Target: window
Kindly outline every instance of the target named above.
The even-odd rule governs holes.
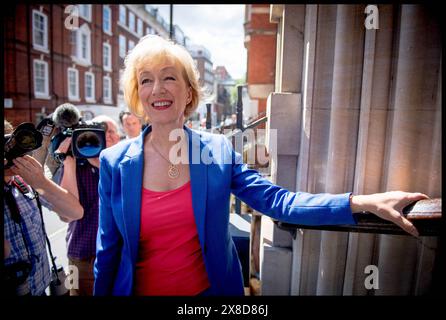
[[[95,77],[93,73],[91,72],[86,72],[85,75],[85,98],[87,102],[96,102],[95,99]]]
[[[34,79],[34,94],[36,98],[49,98],[48,71],[48,63],[42,60],[34,60],[34,75],[33,73]]]
[[[135,42],[131,40],[129,40],[128,49],[129,51],[133,49],[135,46]]]
[[[75,62],[81,64],[85,66],[91,65],[91,32],[87,24],[83,24],[78,30],[72,32],[70,39],[70,41],[72,44],[72,51],[74,54]]]
[[[119,35],[119,53],[120,57],[125,58],[127,50],[126,45],[126,37],[122,35]]]
[[[129,28],[131,31],[135,31],[135,15],[134,13],[129,11]]]
[[[91,22],[91,5],[87,5],[86,4],[82,5],[78,5],[79,12],[79,16],[90,22]]]
[[[33,48],[41,51],[48,52],[48,33],[47,16],[44,14],[36,10],[33,10],[33,18],[32,16],[33,24]]]
[[[88,56],[88,38],[87,34],[85,34],[81,33],[81,58],[87,60]]]
[[[68,99],[71,100],[75,100],[79,101],[79,73],[77,69],[72,68],[68,68]]]
[[[137,31],[138,35],[142,36],[143,34],[143,24],[142,19],[141,21],[138,17],[137,22]]]
[[[104,103],[112,104],[111,93],[111,78],[108,76],[104,76],[103,79],[103,99]]]
[[[111,10],[109,6],[108,5],[104,5],[103,8],[103,31],[106,33],[110,34],[112,33],[111,20],[112,22],[111,15]]]
[[[110,44],[106,43],[103,43],[103,62],[104,70],[109,71],[111,71],[112,67],[111,60],[111,53],[112,53]]]
[[[126,9],[124,5],[119,5],[119,22],[120,22],[124,25],[126,25]]]

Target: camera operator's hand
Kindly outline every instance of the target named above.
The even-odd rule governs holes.
[[[36,189],[42,188],[46,182],[47,178],[45,177],[43,168],[41,164],[34,158],[28,155],[14,159],[13,160],[14,166],[11,167],[13,173],[20,176],[30,185]]]
[[[98,157],[94,158],[89,158],[87,159],[91,165],[97,167],[95,168],[99,168],[100,162]]]
[[[54,206],[53,210],[60,216],[62,220],[68,222],[82,218],[84,211],[77,198],[67,190],[59,186],[44,175],[44,171],[42,165],[34,158],[28,155],[17,158],[13,160],[14,166],[10,167],[14,174],[19,175],[30,185],[49,201]]]
[[[66,154],[68,151],[70,147],[72,139],[71,137],[67,137],[61,142],[57,150],[56,151],[57,153],[61,153]]]

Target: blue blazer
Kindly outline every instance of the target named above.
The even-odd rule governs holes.
[[[273,184],[258,173],[241,163],[241,155],[234,151],[226,136],[197,131],[184,127],[189,139],[189,159],[193,209],[200,243],[209,280],[211,287],[209,293],[215,295],[244,295],[241,267],[235,246],[229,232],[230,193],[234,195],[256,210],[280,221],[310,225],[356,224],[350,208],[349,197],[350,193],[336,195],[326,194],[312,194],[300,192],[292,192]],[[143,147],[144,137],[152,130],[150,125],[137,138],[124,141],[103,151],[100,156],[99,207],[99,226],[97,238],[97,253],[94,269],[95,278],[94,295],[131,295],[133,290],[140,232],[140,218],[143,169]]]

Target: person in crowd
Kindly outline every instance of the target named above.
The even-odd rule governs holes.
[[[183,124],[197,107],[202,91],[198,83],[199,76],[193,60],[186,48],[157,36],[150,35],[141,39],[126,58],[123,76],[124,98],[132,113],[151,122],[138,138],[123,142],[102,152],[100,158],[99,203],[99,228],[97,236],[97,249],[94,270],[95,276],[94,295],[244,295],[241,265],[229,231],[229,202],[231,193],[256,210],[277,220],[304,225],[356,224],[354,212],[369,211],[384,219],[392,221],[412,235],[417,235],[417,230],[401,213],[403,208],[413,202],[428,197],[423,194],[398,191],[366,195],[354,195],[350,192],[339,194],[311,194],[303,192],[292,192],[274,184],[246,165],[225,136],[190,129]]]
[[[4,257],[4,294],[9,295],[30,295],[37,296],[46,295],[45,291],[51,280],[50,266],[46,248],[46,233],[41,208],[41,204],[56,213],[60,219],[66,222],[74,221],[83,218],[84,209],[76,198],[65,189],[61,187],[46,177],[42,165],[30,155],[26,155],[13,160],[14,165],[4,170],[4,246],[5,250]],[[8,121],[4,119],[5,134],[12,133],[13,127]],[[5,166],[8,161],[4,161]]]
[[[133,113],[126,111],[121,111],[119,115],[119,119],[122,127],[125,133],[127,138],[132,138],[136,137],[141,133],[142,127],[142,123],[140,118],[136,117]]]
[[[63,159],[63,171],[60,185],[68,190],[80,203],[84,209],[84,214],[83,218],[69,223],[66,237],[67,245],[67,252],[69,264],[78,267],[79,283],[78,289],[74,288],[70,290],[70,295],[79,296],[87,296],[92,295],[94,279],[93,274],[93,264],[96,253],[96,238],[98,227],[98,192],[99,170],[99,158],[76,159],[68,155]],[[111,118],[105,115],[101,115],[91,120],[94,122],[105,122],[107,127],[106,132],[106,147],[108,148],[118,143],[120,139],[118,132],[118,124]],[[71,137],[62,141],[57,151],[58,154],[66,154],[70,148],[71,142]]]

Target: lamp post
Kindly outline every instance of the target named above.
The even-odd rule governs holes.
[[[172,41],[173,39],[173,4],[171,4],[169,5],[170,11],[170,28],[169,37]]]

